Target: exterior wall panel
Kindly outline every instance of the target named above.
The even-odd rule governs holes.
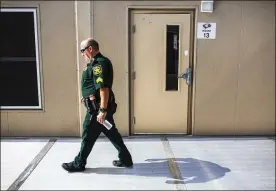
[[[19,7],[38,8],[38,27],[39,43],[40,61],[41,69],[40,74],[42,82],[42,88],[43,110],[1,110],[1,115],[7,115],[8,130],[1,136],[79,136],[79,124],[77,104],[78,105],[77,91],[76,54],[76,43],[74,5],[74,1],[40,1],[35,2],[22,1],[2,1],[0,6],[5,7],[17,8]],[[1,125],[1,133],[2,131],[2,123]]]
[[[239,78],[237,101],[236,128],[237,134],[268,134],[275,133],[275,6],[273,6],[274,2],[247,1],[242,3],[242,23],[241,42],[242,46],[240,51],[241,53],[240,61]]]
[[[241,15],[241,5],[237,2],[227,2],[221,1],[216,3],[214,12],[210,14],[199,13],[198,22],[215,22],[217,27],[216,34],[216,39],[212,40],[196,40],[197,46],[195,76],[196,79],[195,84],[195,115],[194,113],[195,121],[193,132],[198,135],[213,134],[213,135],[226,134],[234,134],[236,101],[238,73],[238,68],[240,55],[239,51],[240,47]]]
[[[215,1],[215,10],[212,14],[197,12],[196,22],[217,22],[217,38],[214,40],[196,40],[195,65],[195,77],[194,86],[195,90],[194,99],[194,116],[193,133],[196,135],[219,135],[266,134],[273,134],[275,125],[275,106],[273,98],[275,97],[275,91],[273,87],[275,83],[275,64],[274,55],[275,48],[272,43],[276,41],[272,35],[275,31],[275,17],[274,2],[270,1],[263,2],[221,1]],[[95,1],[93,9],[94,11],[94,37],[101,42],[102,49],[105,54],[111,58],[115,66],[115,83],[114,88],[118,97],[119,107],[117,116],[118,126],[123,133],[127,134],[129,126],[128,125],[128,63],[126,59],[127,56],[126,21],[126,6],[141,6],[158,8],[166,6],[196,6],[200,10],[200,1],[189,2],[185,1],[180,2],[152,1],[125,1],[119,2]],[[262,31],[269,31],[269,35],[262,35],[261,39],[265,46],[270,46],[269,52],[264,50],[259,52],[258,57],[261,60],[267,60],[266,65],[258,65],[249,70],[245,71],[242,67],[244,64],[246,55],[250,55],[256,47],[250,46],[244,49],[246,41],[255,41],[256,30],[248,30],[245,38],[245,32],[248,27],[258,28]],[[270,92],[257,97],[249,96],[243,93],[247,89],[253,92],[257,90],[251,84],[252,79],[258,81],[258,76],[251,76],[245,77],[247,71],[268,70],[267,76],[262,75],[267,84],[262,86],[263,92]],[[256,107],[260,107],[263,109],[246,112],[242,109],[247,107],[252,107],[252,100]],[[267,97],[266,105],[262,107],[261,102]],[[251,121],[248,119],[256,115],[260,116]],[[261,123],[266,128],[257,128]],[[248,125],[244,124],[243,120],[247,120]],[[241,102],[241,98],[247,100],[246,102]],[[250,125],[255,122],[255,125]]]
[[[195,22],[213,22],[217,23],[216,40],[205,40],[195,39],[194,65],[195,69],[194,74],[195,75],[193,100],[193,135],[254,135],[275,134],[275,1],[215,1],[215,8],[213,13],[200,13],[200,1],[95,1],[91,2],[57,1],[39,1],[35,2],[21,1],[1,1],[1,7],[38,7],[39,33],[39,41],[41,58],[42,95],[44,111],[1,110],[1,136],[79,136],[82,122],[85,112],[84,108],[79,103],[79,86],[80,76],[85,64],[77,51],[81,40],[91,35],[100,42],[100,48],[103,54],[110,58],[114,65],[114,90],[118,104],[117,112],[115,118],[119,131],[126,137],[129,133],[129,64],[127,58],[127,6],[160,8],[164,7],[191,8],[197,8]]]

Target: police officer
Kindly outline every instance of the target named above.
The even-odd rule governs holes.
[[[113,165],[117,167],[132,167],[133,163],[131,155],[124,143],[122,138],[116,127],[113,116],[116,110],[115,98],[112,90],[113,78],[113,67],[111,61],[100,53],[99,49],[99,45],[96,40],[89,38],[81,42],[81,53],[89,63],[88,63],[86,68],[82,74],[81,86],[82,96],[82,103],[89,101],[96,101],[99,105],[99,110],[91,114],[91,110],[87,110],[85,119],[83,123],[82,141],[80,151],[73,161],[69,163],[63,163],[61,167],[70,172],[84,171],[87,163],[87,159],[95,143],[101,132],[105,134],[118,151],[118,156],[119,160],[114,160]],[[111,129],[107,129],[103,124],[105,119],[111,123],[112,125]]]

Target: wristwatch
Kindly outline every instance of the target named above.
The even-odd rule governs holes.
[[[100,108],[99,111],[103,113],[107,112],[107,109],[104,108]]]

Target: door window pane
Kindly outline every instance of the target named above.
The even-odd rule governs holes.
[[[179,57],[179,25],[167,25],[166,45],[166,91],[177,91],[178,89],[178,80],[177,75],[178,77]]]

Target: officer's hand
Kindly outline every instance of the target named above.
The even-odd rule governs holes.
[[[90,100],[94,100],[95,98],[95,96],[93,94],[89,96]]]
[[[98,117],[97,115],[97,120],[100,124],[104,124],[103,123],[107,114],[105,111],[105,113],[99,112]]]
[[[81,101],[81,103],[85,104],[84,103],[84,98],[82,96]]]

